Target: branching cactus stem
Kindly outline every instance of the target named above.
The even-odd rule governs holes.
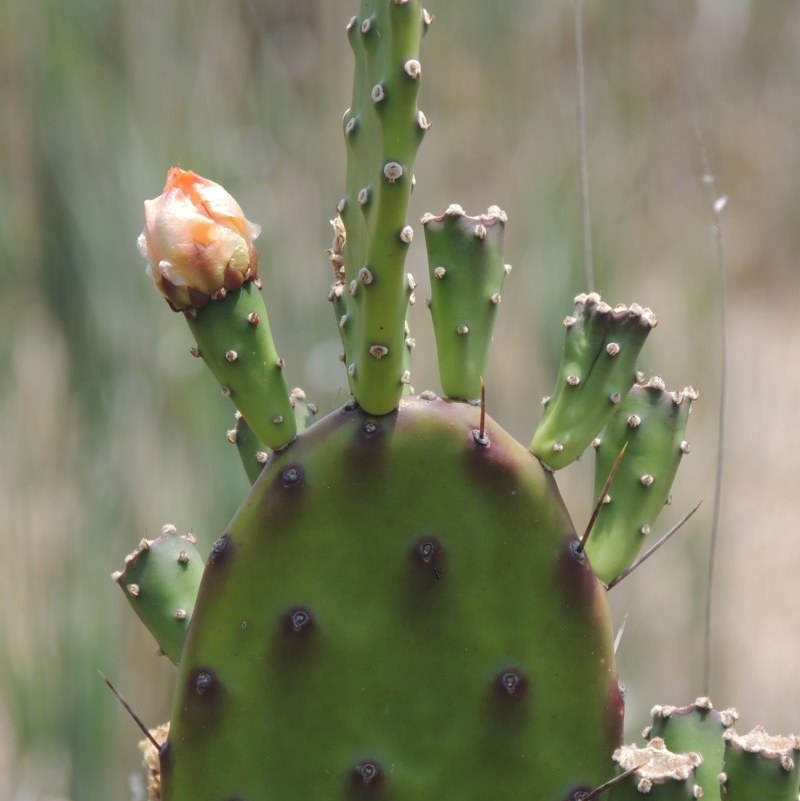
[[[419,58],[420,42],[432,19],[416,0],[399,3],[382,0],[362,0],[359,14],[351,19],[346,30],[356,61],[351,107],[344,114],[343,126],[348,155],[347,192],[338,205],[331,256],[335,271],[330,296],[339,326],[350,388],[361,407],[378,416],[394,411],[409,382],[406,320],[415,282],[405,271],[405,257],[414,235],[407,218],[416,152],[430,123],[416,105],[422,69]]]
[[[622,444],[628,443],[626,455],[614,480],[603,496],[604,502],[598,514],[592,537],[587,544],[587,552],[598,577],[607,584],[629,567],[637,557],[656,518],[670,498],[670,491],[682,458],[691,448],[685,434],[692,403],[698,395],[690,386],[676,392],[668,392],[661,378],[655,377],[648,382],[634,386],[594,445],[596,453],[595,485],[597,491],[601,490]]]
[[[175,167],[161,196],[145,203],[145,227],[138,242],[150,276],[172,309],[184,313],[196,341],[193,355],[203,358],[238,411],[226,438],[239,449],[250,491],[203,563],[192,539],[167,526],[156,540],[143,540],[114,578],[178,672],[171,721],[148,735],[144,750],[152,801],[479,801],[504,797],[549,801],[668,799],[797,801],[799,738],[734,733],[732,711],[717,713],[705,697],[686,708],[656,707],[647,745],[622,747],[624,692],[617,673],[614,630],[607,590],[655,551],[695,510],[640,558],[640,548],[667,499],[679,462],[690,449],[684,433],[695,390],[672,392],[637,372],[638,355],[657,319],[646,306],[610,306],[593,292],[575,297],[556,384],[529,448],[519,443],[487,414],[485,376],[494,320],[509,267],[502,256],[506,215],[496,206],[474,218],[452,203],[442,215],[422,217],[432,285],[430,302],[443,394],[413,392],[409,314],[417,285],[404,263],[415,234],[408,221],[415,155],[430,123],[416,105],[421,75],[420,42],[432,19],[417,0],[364,0],[346,30],[355,58],[352,102],[342,121],[347,153],[347,185],[333,221],[331,300],[352,399],[320,419],[300,389],[289,392],[264,305],[254,242],[260,230],[221,186]],[[596,447],[595,508],[581,540],[559,493],[554,472],[579,458],[593,440]]]
[[[243,415],[237,410],[235,420],[235,426],[227,432],[227,440],[236,447],[247,477],[252,485],[260,474],[268,458],[271,449],[258,438]],[[288,394],[298,434],[312,425],[318,413],[317,405],[306,400],[305,392],[299,387],[294,389]]]
[[[475,217],[467,216],[459,205],[453,204],[440,216],[425,214],[423,218],[431,284],[430,308],[436,340],[440,378],[445,395],[454,399],[475,400],[480,396],[481,378],[486,370],[493,329],[505,277],[511,270],[503,261],[503,236],[507,215],[497,206],[490,207],[486,214]]]
[[[544,414],[533,438],[531,449],[543,462],[556,471],[578,458],[610,419],[635,382],[637,359],[648,334],[658,323],[652,311],[637,304],[610,306],[596,293],[577,295],[573,313],[564,319],[566,337],[555,390],[551,396],[544,399]]]
[[[222,391],[243,415],[255,435],[270,448],[279,449],[295,438],[297,427],[283,371],[284,364],[275,347],[262,297],[256,285],[250,282],[237,291],[229,293],[222,299],[186,316],[202,357],[220,384]]]
[[[258,257],[253,243],[261,229],[246,219],[238,203],[219,185],[188,171],[175,167],[170,170],[163,193],[157,198],[145,202],[145,227],[138,240],[140,251],[148,263],[148,273],[173,310],[184,312],[197,345],[192,354],[202,357],[220,384],[222,391],[245,417],[255,434],[271,448],[283,447],[295,437],[296,426],[283,371],[284,361],[278,356],[272,336],[258,278]]]

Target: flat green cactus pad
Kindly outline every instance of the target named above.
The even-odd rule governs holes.
[[[241,509],[212,550],[183,655],[171,731],[161,758],[165,801],[332,801],[367,797],[424,801],[529,798],[539,801],[568,801],[578,788],[591,789],[614,772],[609,756],[621,740],[622,711],[605,590],[573,547],[578,540],[551,475],[532,454],[489,419],[481,437],[478,408],[426,396],[404,399],[393,414],[373,418],[353,403],[319,421],[284,450],[272,454]]]

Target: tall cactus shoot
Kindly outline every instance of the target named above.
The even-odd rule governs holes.
[[[502,253],[506,214],[496,206],[474,217],[454,203],[443,214],[422,216],[442,392],[413,393],[409,312],[417,284],[404,265],[415,232],[408,219],[415,155],[430,122],[416,105],[422,71],[420,44],[433,19],[417,0],[364,0],[346,30],[356,60],[352,101],[343,118],[348,182],[333,219],[331,300],[352,399],[320,420],[301,389],[290,390],[261,295],[255,239],[259,231],[227,192],[212,182],[174,167],[161,197],[146,203],[146,223],[139,244],[152,278],[172,309],[185,315],[201,356],[237,410],[227,438],[237,446],[251,490],[203,563],[172,527],[135,551],[115,577],[179,673],[171,720],[147,755],[154,795],[168,801],[343,801],[369,798],[402,801],[513,799],[576,801],[590,797],[620,771],[612,756],[622,744],[623,705],[606,584],[631,564],[669,491],[681,454],[692,391],[669,395],[662,386],[637,380],[637,357],[656,320],[651,310],[637,305],[610,307],[597,294],[580,295],[565,322],[566,340],[557,384],[530,447],[520,444],[486,413],[482,395],[493,326],[509,270]],[[585,550],[559,494],[553,471],[574,462],[598,436],[597,477],[601,487],[625,442],[627,450]]]

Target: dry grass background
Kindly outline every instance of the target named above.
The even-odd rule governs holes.
[[[326,303],[328,226],[345,175],[339,122],[349,98],[351,59],[342,28],[356,8],[344,0],[138,0],[0,1],[0,531],[0,798],[18,801],[128,799],[138,734],[97,676],[96,667],[110,675],[149,724],[167,717],[173,670],[152,655],[152,645],[108,577],[139,539],[169,521],[209,542],[222,530],[247,486],[223,437],[231,411],[187,352],[189,333],[152,293],[135,247],[144,199],[159,193],[168,167],[176,162],[224,183],[264,230],[260,242],[270,317],[291,377],[327,410],[345,398],[334,325]],[[694,451],[686,461],[662,528],[703,497],[707,503],[685,533],[613,594],[615,614],[631,613],[620,655],[634,737],[653,702],[685,703],[701,692],[702,612],[720,386],[720,306],[709,208],[695,127],[704,138],[720,192],[731,197],[723,214],[730,319],[730,414],[713,635],[713,697],[718,705],[740,705],[746,727],[760,721],[775,731],[800,731],[800,657],[797,604],[800,449],[800,323],[797,316],[800,186],[800,5],[790,0],[720,0],[584,2],[588,141],[597,286],[611,302],[638,300],[654,307],[661,321],[643,357],[673,387],[693,382],[703,393],[690,425]],[[487,383],[490,412],[522,439],[530,437],[559,356],[560,322],[583,283],[577,170],[572,3],[430,1],[438,20],[424,44],[421,105],[434,124],[419,155],[413,217],[457,201],[473,212],[497,202],[508,211],[507,256],[515,267],[505,294]],[[425,309],[415,308],[416,387],[437,386]],[[579,528],[588,516],[588,464],[580,464],[562,480]],[[419,278],[426,274],[420,245],[410,258]]]

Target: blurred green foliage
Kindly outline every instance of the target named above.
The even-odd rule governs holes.
[[[327,307],[329,225],[345,176],[340,121],[350,93],[350,56],[343,30],[355,4],[341,0],[136,0],[0,0],[0,466],[0,510],[5,547],[0,576],[0,799],[130,799],[128,776],[137,771],[138,732],[96,675],[102,668],[151,726],[168,717],[172,673],[108,577],[142,536],[154,536],[165,521],[196,532],[206,546],[225,526],[248,485],[225,438],[232,411],[188,352],[186,326],[153,293],[134,243],[142,224],[142,199],[159,194],[168,167],[177,162],[225,185],[264,232],[259,240],[267,306],[290,377],[327,411],[345,399],[336,332]],[[773,689],[798,673],[798,648],[785,650],[799,557],[782,536],[797,516],[796,493],[787,476],[798,475],[800,444],[789,426],[800,395],[795,367],[800,361],[794,297],[800,287],[798,273],[800,6],[790,1],[723,0],[586,2],[584,6],[590,170],[597,288],[612,302],[636,300],[654,307],[662,322],[646,352],[646,369],[658,366],[672,385],[696,382],[704,394],[690,427],[697,447],[677,486],[675,516],[711,493],[719,365],[719,301],[697,130],[702,134],[721,190],[732,198],[724,213],[732,338],[731,440],[715,635],[715,693],[778,730],[798,725]],[[473,214],[497,202],[509,212],[507,258],[516,266],[504,298],[487,386],[489,411],[526,442],[555,371],[563,318],[582,283],[572,3],[430,1],[438,20],[424,46],[421,106],[435,124],[418,157],[414,214],[459,202]],[[634,608],[621,658],[634,732],[652,702],[683,703],[699,692],[699,621],[709,509],[659,567],[654,561],[615,596],[617,609]],[[415,309],[415,386],[437,386],[428,322],[421,304]],[[579,527],[589,505],[584,464],[564,484]],[[733,657],[726,640],[747,632],[747,654]],[[426,272],[420,245],[409,265],[420,279]]]

